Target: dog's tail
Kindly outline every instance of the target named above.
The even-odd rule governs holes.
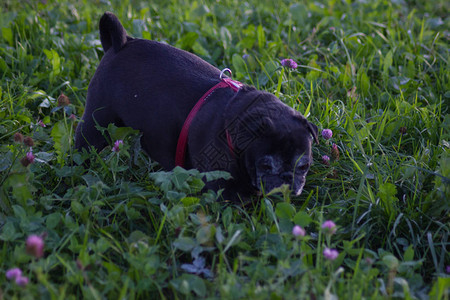
[[[101,18],[99,24],[100,37],[103,49],[105,53],[112,46],[115,52],[117,52],[126,44],[127,40],[127,35],[126,31],[122,25],[119,20],[113,13],[109,12],[105,12]]]

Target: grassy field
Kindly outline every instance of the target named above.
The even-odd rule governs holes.
[[[0,5],[0,299],[183,299],[187,298],[260,299],[450,299],[450,233],[450,79],[449,56],[450,25],[448,0],[301,1],[263,0],[236,1],[167,1],[49,0],[31,1],[3,0]],[[77,153],[73,148],[74,129],[84,110],[87,87],[103,54],[98,35],[98,20],[105,10],[115,12],[130,35],[164,42],[192,52],[220,68],[230,67],[235,79],[275,94],[322,129],[332,129],[332,139],[322,138],[314,150],[314,161],[302,196],[294,197],[285,192],[265,195],[247,207],[218,202],[215,192],[201,193],[203,173],[180,169],[165,173],[140,150],[137,133],[128,129],[107,128],[112,145],[100,153]],[[290,58],[298,63],[296,70],[281,66],[281,59]],[[111,151],[115,140],[125,141],[119,152]],[[10,271],[20,267],[21,275]],[[82,165],[89,158],[90,168]],[[324,154],[332,158],[325,164]]]

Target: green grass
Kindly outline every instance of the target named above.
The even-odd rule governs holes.
[[[0,299],[159,298],[333,299],[388,298],[423,299],[449,299],[449,267],[450,131],[449,5],[447,1],[280,1],[82,1],[24,1],[4,0],[0,6],[0,258]],[[314,161],[303,194],[298,197],[282,194],[268,194],[247,207],[218,202],[214,192],[201,193],[203,173],[178,169],[165,173],[140,150],[137,132],[108,127],[111,140],[124,139],[124,146],[117,155],[109,147],[100,153],[78,153],[73,148],[74,128],[83,112],[87,88],[102,55],[97,26],[100,17],[106,10],[115,12],[131,36],[162,41],[195,53],[219,68],[231,67],[235,79],[273,93],[323,129],[333,129],[333,138],[314,147]],[[29,234],[46,234],[44,258],[34,259],[25,252],[25,241]],[[14,141],[15,132],[33,138],[35,162],[25,168],[20,162],[30,148]],[[12,267],[20,267],[31,281],[24,289],[2,275]],[[328,218],[339,226],[335,235],[327,235],[319,227]],[[332,158],[329,166],[321,163],[322,154],[331,156],[332,142],[338,146],[340,159]],[[279,61],[284,58],[292,58],[300,64],[296,70],[283,70]],[[340,254],[334,261],[327,261],[322,254],[324,247],[336,248]],[[291,234],[295,223],[305,228],[308,235],[299,240]],[[56,100],[62,92],[69,97],[71,104],[61,108]],[[89,158],[90,168],[82,167]],[[37,124],[40,119],[46,127]]]

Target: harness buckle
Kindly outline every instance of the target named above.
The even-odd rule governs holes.
[[[219,77],[221,81],[222,80],[224,79],[223,76],[225,75],[225,76],[230,78],[231,80],[232,76],[232,71],[228,68],[224,68],[220,73]],[[231,75],[229,76],[228,76],[224,74],[227,72]]]

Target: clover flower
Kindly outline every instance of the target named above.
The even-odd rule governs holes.
[[[22,270],[19,268],[13,268],[8,270],[7,270],[6,274],[6,278],[9,280],[15,279],[22,276]]]
[[[112,149],[113,152],[119,152],[120,150],[120,146],[124,145],[123,144],[123,140],[116,140],[114,143],[114,145]]]
[[[295,69],[299,66],[298,65],[294,60],[290,59],[284,59],[282,60],[281,61],[281,65],[287,68]]]
[[[322,163],[326,165],[329,165],[330,157],[326,155],[323,155],[322,158]]]
[[[27,277],[22,276],[22,270],[18,268],[13,268],[6,271],[6,278],[9,280],[13,280],[17,283],[16,284],[22,287],[26,286],[28,284],[29,280]]]
[[[71,114],[69,117],[70,120],[75,121],[76,121],[76,115],[75,114]]]
[[[20,276],[15,279],[16,284],[22,287],[24,287],[29,283],[29,279],[26,277]]]
[[[328,260],[334,260],[338,257],[339,253],[336,249],[333,249],[325,248],[323,252],[324,257]]]
[[[58,106],[66,106],[70,104],[70,100],[65,94],[61,93],[61,94],[57,99]]]
[[[331,153],[334,160],[338,160],[340,156],[340,153],[338,148],[336,144],[334,143],[333,142]]]
[[[303,236],[301,237],[305,236],[306,232],[301,226],[297,225],[295,225],[292,230],[292,234],[296,237]]]
[[[42,127],[46,127],[46,124],[41,120],[39,120],[37,124],[38,125]]]
[[[30,163],[33,163],[35,158],[35,157],[32,152],[33,151],[29,151],[28,153],[27,151],[26,157]]]
[[[23,140],[23,142],[26,146],[31,147],[34,145],[34,142],[32,138],[30,137],[25,137]]]
[[[31,235],[27,238],[26,243],[26,252],[31,255],[37,258],[41,258],[43,256],[44,252],[44,241],[42,237],[40,236],[35,235]]]
[[[333,221],[329,220],[325,221],[321,226],[323,230],[324,228],[325,233],[328,234],[332,235],[333,234],[337,231],[337,227],[335,223]]]
[[[21,133],[17,132],[16,132],[13,137],[15,142],[18,143],[22,143],[24,141],[24,137]]]
[[[322,137],[327,140],[328,140],[332,137],[333,133],[331,129],[324,129],[322,132]]]
[[[28,151],[30,152],[27,152],[26,156],[21,159],[20,161],[23,166],[26,167],[31,164],[34,163],[35,157],[32,152],[33,151]]]

